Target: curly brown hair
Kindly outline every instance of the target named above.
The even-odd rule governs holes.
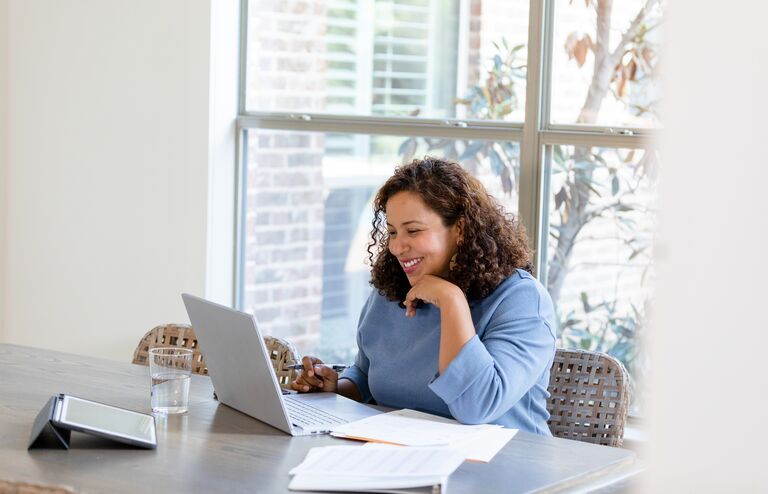
[[[379,190],[373,202],[374,215],[368,248],[369,260],[372,266],[371,283],[379,292],[390,300],[402,301],[411,287],[407,278],[396,257],[390,253],[388,246],[389,238],[386,222],[386,206],[389,198],[402,191],[417,193],[424,202],[441,217],[444,226],[452,226],[463,218],[463,234],[448,280],[462,289],[469,300],[483,299],[517,268],[532,272],[531,254],[524,229],[512,216],[507,214],[481,183],[458,164],[437,158],[426,157],[397,168],[394,173]]]

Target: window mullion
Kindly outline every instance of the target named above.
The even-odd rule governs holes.
[[[236,132],[237,149],[236,153],[237,157],[235,188],[234,194],[235,202],[235,237],[234,241],[235,249],[234,261],[233,292],[234,296],[233,307],[243,308],[243,282],[244,270],[245,242],[246,211],[247,183],[246,179],[248,158],[247,151],[247,130],[239,128]]]
[[[639,135],[625,135],[590,133],[582,132],[552,131],[541,131],[539,141],[541,146],[554,145],[583,145],[593,147],[628,148],[647,148],[651,147],[654,139],[652,134]]]
[[[546,82],[543,77],[545,38],[547,34],[546,23],[546,14],[549,4],[548,0],[531,0],[529,10],[528,52],[525,119],[521,147],[519,198],[519,218],[529,233],[531,246],[536,254],[534,260],[535,269],[544,261],[539,254],[546,239],[541,237],[544,230],[541,225],[542,184],[540,130],[542,126],[542,110],[545,106],[543,84]]]
[[[247,65],[248,25],[248,0],[241,0],[240,5],[240,20],[239,67],[238,90],[238,111],[240,115],[244,114],[246,110],[246,97]]]
[[[460,139],[481,139],[488,140],[521,141],[523,134],[519,124],[512,124],[446,120],[409,119],[382,117],[359,117],[351,116],[307,115],[265,113],[261,114],[251,113],[237,118],[237,126],[241,129],[253,128],[317,132],[333,132],[359,134],[440,137]]]

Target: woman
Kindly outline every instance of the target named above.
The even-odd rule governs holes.
[[[546,401],[549,373],[555,350],[554,307],[544,287],[531,275],[530,253],[523,229],[507,217],[479,181],[456,164],[428,157],[397,169],[376,194],[369,252],[374,290],[361,311],[357,335],[358,353],[355,364],[339,375],[313,356],[302,359],[305,367],[292,386],[297,392],[333,391],[356,400],[398,408],[410,408],[454,418],[463,423],[494,423],[548,436]]]

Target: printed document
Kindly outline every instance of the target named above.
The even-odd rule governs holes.
[[[375,447],[352,446],[332,446],[312,448],[303,462],[289,472],[294,476],[289,485],[289,489],[323,491],[331,490],[352,491],[374,491],[383,492],[395,490],[425,487],[428,492],[442,490],[448,477],[464,460],[462,455],[448,448],[407,448],[377,444]]]
[[[332,428],[331,435],[338,437],[409,446],[444,446],[459,450],[467,460],[487,462],[517,433],[517,429],[506,429],[501,426],[488,424],[474,425],[464,425],[454,420],[408,409],[403,409],[373,416]]]

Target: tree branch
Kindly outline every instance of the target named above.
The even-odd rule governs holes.
[[[639,27],[645,20],[651,8],[660,2],[660,0],[648,0],[644,6],[639,10],[629,27],[622,36],[620,42],[615,50],[610,56],[611,66],[617,65],[624,53],[624,48],[637,34]]]

